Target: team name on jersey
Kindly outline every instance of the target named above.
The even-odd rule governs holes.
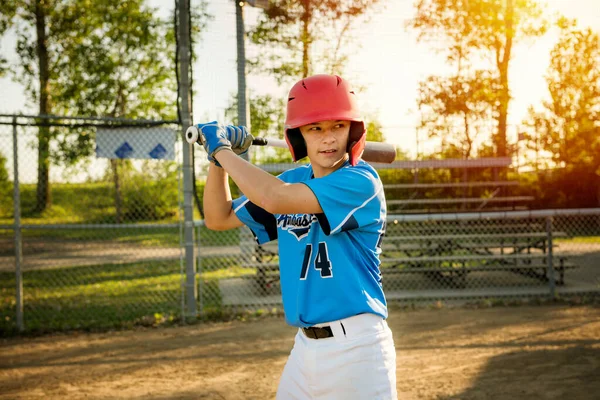
[[[307,236],[311,225],[315,222],[317,222],[317,218],[312,214],[283,214],[278,216],[277,221],[278,227],[282,229],[295,236],[298,241],[302,239]]]

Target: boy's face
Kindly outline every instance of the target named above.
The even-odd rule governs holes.
[[[315,177],[322,177],[332,172],[341,167],[348,157],[347,152],[346,153],[351,123],[350,121],[342,121],[326,120],[302,126],[299,129],[306,143],[307,153],[312,165]]]

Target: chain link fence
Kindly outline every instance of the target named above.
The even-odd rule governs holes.
[[[186,267],[183,258],[181,158],[178,125],[167,122],[137,122],[102,119],[3,118],[0,123],[0,331],[13,333],[21,326],[30,331],[124,327],[140,324],[154,325],[182,319],[185,312]],[[479,174],[478,183],[426,183],[427,174],[422,172],[418,181],[409,173],[415,165],[397,166],[377,165],[389,200],[412,199],[413,209],[401,203],[402,214],[390,208],[381,256],[382,280],[389,303],[462,299],[519,298],[598,294],[600,290],[600,209],[520,211],[516,209],[482,212],[465,200],[483,195],[474,189],[491,191],[487,186],[506,187],[493,172]],[[205,228],[196,210],[195,229],[197,272],[197,308],[200,318],[226,319],[241,312],[281,312],[277,241],[258,247],[247,227],[219,233]],[[108,129],[128,138],[132,153],[140,142],[151,152],[157,145],[143,142],[155,140],[152,128],[168,129],[173,136],[174,154],[173,159],[97,158],[97,147],[70,164],[52,157],[49,174],[50,199],[44,208],[39,206],[38,180],[38,145],[41,124],[52,130],[51,153],[66,149],[66,138],[94,137],[79,143],[96,146],[97,132]],[[445,208],[425,214],[415,211],[445,196],[455,202],[458,195],[461,201],[451,206],[470,212],[450,212]],[[205,154],[195,145],[198,182],[204,177]],[[476,168],[506,168],[507,160],[483,160]],[[291,165],[261,165],[273,174]],[[456,167],[450,160],[436,165],[431,170]],[[417,191],[419,197],[397,191],[408,189]],[[17,321],[19,308],[24,321]],[[123,146],[117,140],[115,152]],[[15,180],[15,154],[18,173]],[[512,196],[508,191],[497,196]]]
[[[388,302],[405,302],[447,300],[469,300],[514,297],[525,298],[599,294],[600,290],[600,209],[582,210],[557,210],[425,215],[388,215],[386,234],[382,242],[381,265],[382,280]],[[202,312],[254,310],[258,309],[271,310],[281,308],[281,296],[278,271],[277,242],[255,247],[249,252],[243,250],[249,246],[239,242],[238,238],[247,227],[237,231],[222,233],[200,247],[201,283],[204,289]],[[207,230],[204,235],[215,235]]]
[[[10,332],[23,325],[29,331],[105,328],[154,323],[177,318],[182,314],[182,282],[181,205],[180,128],[176,123],[165,121],[134,121],[104,118],[78,118],[3,116],[0,121],[0,330]],[[38,151],[42,134],[49,138],[47,192],[40,191],[41,158],[46,156]],[[134,152],[144,148],[147,155],[143,160]],[[24,321],[17,321],[19,308]],[[101,139],[101,135],[108,135],[109,141]],[[105,158],[111,151],[115,154],[110,158]]]

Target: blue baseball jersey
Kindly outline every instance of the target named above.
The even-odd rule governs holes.
[[[312,168],[309,164],[282,173],[278,178],[287,183],[303,183],[312,190],[323,210],[322,214],[272,214],[252,203],[244,196],[233,201],[233,208],[238,218],[252,230],[259,245],[278,238],[281,288],[285,316],[287,323],[293,326],[306,327],[363,313],[372,313],[387,318],[387,306],[382,287],[379,265],[381,239],[385,233],[386,207],[383,185],[376,171],[362,159],[354,168],[347,162],[339,169],[321,178],[314,178]]]

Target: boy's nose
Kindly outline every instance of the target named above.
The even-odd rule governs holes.
[[[325,129],[323,133],[323,141],[329,141],[333,140],[335,136],[334,135],[332,130],[330,129]]]

